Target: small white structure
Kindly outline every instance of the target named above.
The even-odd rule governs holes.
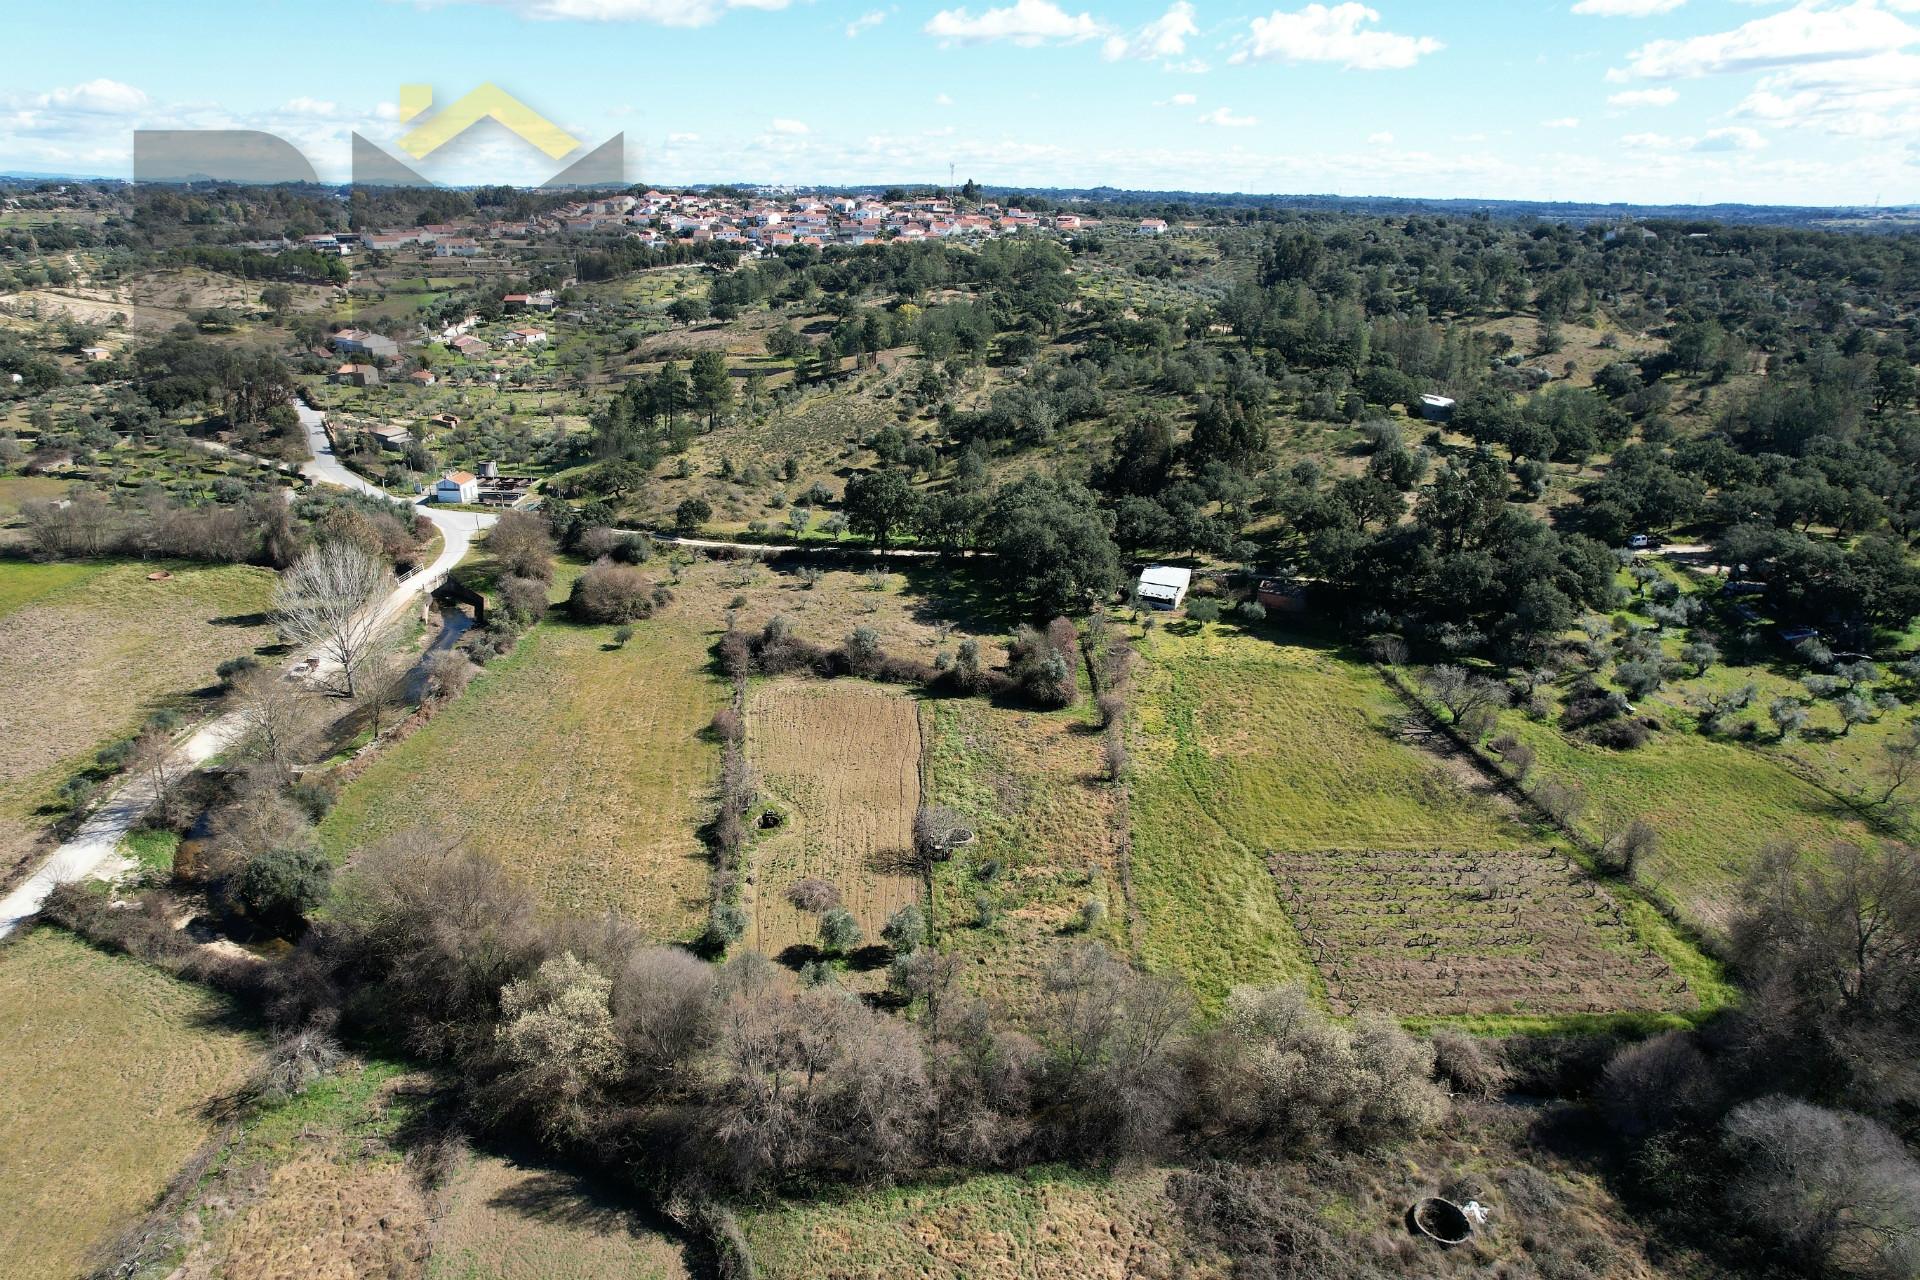
[[[1144,569],[1137,585],[1137,596],[1142,603],[1157,610],[1170,611],[1179,608],[1191,585],[1191,569],[1156,565]]]
[[[1420,395],[1421,416],[1426,421],[1444,423],[1451,420],[1457,403],[1452,398],[1430,393]]]
[[[437,504],[475,504],[478,499],[478,479],[473,473],[462,470],[446,473],[437,483],[434,496]]]

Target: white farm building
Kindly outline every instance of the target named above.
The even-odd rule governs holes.
[[[1173,610],[1179,608],[1191,584],[1191,569],[1157,565],[1146,568],[1140,575],[1136,593],[1141,603],[1158,610]]]

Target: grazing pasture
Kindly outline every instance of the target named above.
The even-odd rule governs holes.
[[[91,1246],[139,1217],[184,1162],[218,1131],[217,1105],[245,1080],[260,1046],[221,998],[127,958],[101,953],[65,933],[42,928],[23,935],[0,951],[0,1205],[0,1274],[15,1280],[65,1280],[86,1270]]]
[[[623,648],[611,644],[612,629],[549,621],[529,632],[514,653],[488,667],[459,700],[406,740],[382,751],[373,765],[346,787],[321,828],[324,844],[336,858],[379,837],[414,828],[443,830],[521,874],[555,908],[578,912],[620,911],[666,939],[692,937],[705,921],[707,864],[698,829],[710,815],[719,752],[702,732],[725,699],[725,687],[708,670],[711,636],[675,610],[639,625],[639,635]]]
[[[890,913],[920,898],[922,881],[912,866],[913,822],[919,804],[921,737],[915,701],[897,690],[850,680],[782,680],[768,682],[751,691],[748,710],[748,758],[760,777],[765,798],[782,823],[754,844],[749,945],[770,957],[817,940],[816,920],[785,901],[785,889],[801,878],[817,878],[835,884],[868,941],[876,941]]]

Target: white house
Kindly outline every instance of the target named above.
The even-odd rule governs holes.
[[[1450,397],[1429,393],[1421,395],[1419,399],[1422,418],[1427,421],[1444,423],[1451,420],[1457,403]]]
[[[1141,573],[1136,594],[1141,602],[1154,609],[1170,611],[1179,608],[1191,584],[1191,570],[1187,568],[1155,565],[1147,568]]]
[[[462,470],[447,473],[437,482],[434,495],[435,502],[445,504],[475,504],[478,499],[478,481],[475,474]]]

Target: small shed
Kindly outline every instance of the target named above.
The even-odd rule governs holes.
[[[1259,581],[1256,596],[1257,602],[1270,612],[1277,611],[1289,613],[1299,613],[1305,610],[1305,593],[1298,584],[1282,579],[1269,578]]]
[[[443,504],[476,504],[478,497],[478,478],[471,472],[461,470],[448,472],[438,481],[435,491],[435,502]]]
[[[1419,397],[1421,417],[1428,422],[1445,423],[1451,421],[1456,405],[1455,399],[1430,392]]]
[[[1137,587],[1137,596],[1141,602],[1151,608],[1168,611],[1179,608],[1190,587],[1192,570],[1180,567],[1155,565],[1142,570]]]

